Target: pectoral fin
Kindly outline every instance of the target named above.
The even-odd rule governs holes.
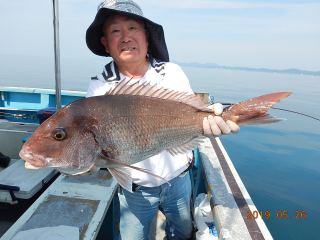
[[[101,157],[105,159],[113,162],[124,166],[126,167],[140,171],[158,178],[161,179],[166,182],[171,186],[171,184],[165,179],[155,174],[151,173],[147,170],[132,166],[116,160],[109,157],[105,151],[102,151],[100,154]],[[121,185],[123,184],[120,184],[126,182],[124,181],[123,181],[125,177],[123,171],[121,174],[120,172],[120,177],[117,175],[120,179],[118,181],[117,177],[112,174],[112,172],[110,172],[115,178],[121,186],[131,192],[132,192],[132,190],[128,190],[127,187]],[[130,179],[131,185],[132,183],[131,172],[130,174]],[[114,169],[124,169],[122,168],[113,168]],[[107,168],[110,170],[111,168]]]
[[[204,136],[198,136],[198,137],[180,146],[172,148],[166,149],[166,151],[170,153],[173,156],[180,154],[184,154],[191,150],[192,150],[201,144],[206,137]]]
[[[131,170],[126,168],[108,168],[108,170],[115,179],[119,184],[119,185],[125,189],[130,192],[132,192],[132,183]]]

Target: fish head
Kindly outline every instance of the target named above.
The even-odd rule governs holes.
[[[76,111],[72,109],[72,105],[68,105],[56,113],[51,117],[41,124],[38,128],[25,143],[19,154],[21,158],[26,161],[25,167],[29,169],[55,168],[61,172],[73,175],[81,174],[87,171],[93,166],[96,159],[101,151],[100,146],[96,140],[97,130],[97,120],[93,117],[86,115],[80,111]]]

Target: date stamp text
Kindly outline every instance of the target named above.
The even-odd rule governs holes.
[[[289,215],[288,211],[277,211],[274,215],[273,217],[270,211],[259,211],[261,212],[255,211],[247,211],[247,219],[256,219],[260,217],[261,218],[267,219],[271,218],[284,219],[305,219],[306,217],[306,211],[295,211],[295,213],[290,216]]]

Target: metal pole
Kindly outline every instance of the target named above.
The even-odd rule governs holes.
[[[53,16],[54,36],[54,43],[55,63],[55,80],[56,100],[56,109],[57,111],[61,109],[61,82],[60,63],[60,55],[59,36],[59,24],[58,5],[58,0],[53,0]]]

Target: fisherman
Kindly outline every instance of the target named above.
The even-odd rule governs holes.
[[[89,49],[95,54],[101,56],[112,57],[112,61],[103,68],[103,72],[91,79],[87,93],[87,97],[103,95],[122,81],[129,81],[129,84],[150,82],[158,86],[190,94],[193,93],[187,77],[179,66],[169,62],[169,56],[162,26],[155,23],[144,17],[140,7],[131,0],[106,0],[99,5],[95,19],[86,32],[86,42]],[[171,156],[166,150],[159,154],[135,164],[133,166],[141,168],[164,178],[171,183],[171,187],[162,180],[145,173],[135,170],[131,171],[133,182],[132,193],[124,189],[119,190],[120,210],[120,235],[123,240],[147,239],[153,217],[159,208],[166,215],[166,234],[169,239],[189,239],[192,234],[192,226],[190,210],[191,184],[188,170],[191,163],[192,153]],[[210,116],[203,121],[203,129],[206,136],[215,137],[232,132],[236,134],[239,130],[239,126],[230,121],[224,122],[223,118]],[[221,114],[222,105],[214,104],[212,108],[217,115]]]

